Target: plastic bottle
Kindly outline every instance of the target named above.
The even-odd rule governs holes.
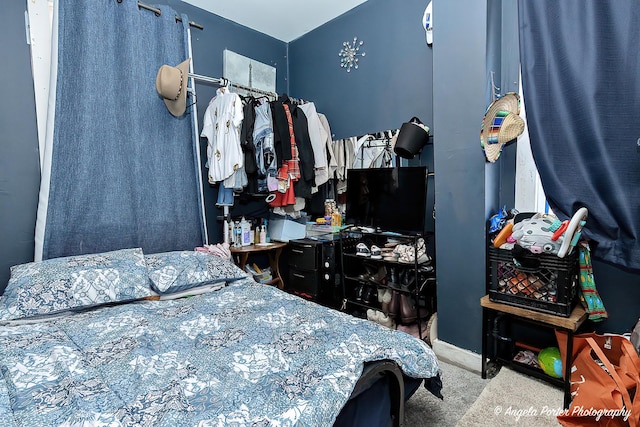
[[[242,232],[241,228],[240,223],[239,221],[235,221],[234,228],[234,247],[238,247],[242,246]]]
[[[265,244],[266,242],[266,225],[262,225],[261,227],[260,225],[259,237],[259,241],[261,244]]]
[[[266,237],[266,243],[270,243],[270,237],[268,231],[268,220],[266,219],[265,218],[263,226]]]
[[[250,231],[251,227],[249,221],[247,221],[243,216],[240,223],[240,224],[242,236],[241,245],[243,246],[247,246],[251,244],[252,243],[250,237]]]

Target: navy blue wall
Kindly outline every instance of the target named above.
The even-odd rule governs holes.
[[[38,145],[34,93],[30,62],[30,51],[26,39],[24,23],[25,1],[13,1],[3,2],[0,17],[0,55],[3,59],[0,65],[0,77],[4,83],[3,94],[5,101],[0,106],[0,293],[3,291],[9,278],[9,267],[16,264],[32,261],[34,253],[34,230],[40,179]]]
[[[400,2],[389,0],[370,0],[317,29],[289,43],[289,54],[290,90],[292,96],[314,101],[318,109],[328,117],[335,138],[355,136],[377,131],[398,128],[415,115],[433,129],[432,86],[432,53],[425,41],[425,33],[422,27],[422,17],[427,2],[423,0],[404,0]],[[348,73],[341,67],[339,53],[345,41],[352,42],[355,36],[364,43],[359,50],[366,55],[359,58],[359,68]]]
[[[289,43],[289,84],[291,96],[313,101],[319,111],[326,115],[335,139],[400,128],[403,123],[416,116],[434,132],[432,94],[432,49],[426,44],[425,33],[422,27],[422,18],[426,4],[425,0],[404,0],[401,7],[393,0],[370,0],[363,4]],[[341,58],[339,54],[344,42],[353,43],[353,37],[364,42],[358,51],[366,54],[358,60],[359,68],[348,71],[340,66]],[[426,231],[434,232],[434,225],[432,215],[434,199],[434,178],[430,176],[428,182]],[[430,144],[416,158],[403,164],[427,166],[430,171],[434,171],[433,148]]]
[[[438,312],[438,332],[439,338],[454,345],[479,352],[481,348],[481,314],[479,300],[485,294],[486,250],[485,222],[486,214],[485,201],[487,196],[485,182],[485,159],[479,144],[479,128],[486,106],[487,68],[487,1],[463,0],[455,2],[433,2],[434,22],[434,121],[437,129],[435,141],[436,187],[436,217]]]

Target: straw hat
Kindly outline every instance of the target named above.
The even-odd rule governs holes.
[[[186,109],[186,101],[188,74],[190,59],[188,59],[174,67],[167,65],[162,65],[158,71],[156,81],[156,87],[157,91],[162,97],[170,113],[177,117],[183,115]]]
[[[481,145],[489,162],[495,162],[499,157],[503,147],[507,143],[513,140],[523,133],[525,125],[523,119],[519,116],[520,110],[520,99],[517,93],[511,92],[504,95],[491,103],[483,119],[482,127],[480,135]]]

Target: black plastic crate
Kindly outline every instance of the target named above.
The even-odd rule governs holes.
[[[579,266],[577,254],[577,250],[563,258],[547,254],[524,254],[514,258],[511,251],[489,247],[490,278],[489,300],[565,317],[569,317],[578,299],[578,286]]]

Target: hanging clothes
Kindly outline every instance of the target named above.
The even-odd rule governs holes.
[[[240,132],[240,142],[244,157],[244,170],[247,178],[246,191],[250,193],[258,193],[257,172],[255,146],[253,140],[253,132],[255,120],[255,107],[259,102],[252,96],[241,97],[243,104],[243,119]]]
[[[234,173],[244,167],[244,157],[240,142],[240,128],[244,116],[242,101],[238,95],[223,87],[216,90],[216,96],[212,98],[205,112],[201,136],[207,138],[208,142],[207,148],[208,180],[212,184],[223,180],[226,188],[237,188],[238,182],[242,182],[242,178],[238,179]]]
[[[314,103],[309,102],[298,107],[304,114],[307,120],[309,135],[314,157],[314,171],[315,183],[312,189],[312,194],[317,192],[319,186],[327,182],[329,178],[327,153],[326,148],[327,133],[321,122]]]
[[[254,128],[256,116],[255,115],[255,108],[258,104],[258,102],[254,97],[250,96],[248,97],[241,97],[243,104],[243,119],[240,134],[240,141],[242,149],[243,149],[245,170],[247,174],[254,174],[256,170],[255,146],[253,140]]]
[[[284,95],[271,103],[275,145],[279,168],[287,165],[287,170],[294,184],[296,196],[307,199],[311,197],[311,189],[315,181],[314,170],[315,159],[309,135],[307,118],[297,106],[290,102],[288,96]],[[282,151],[283,158],[279,158]],[[298,157],[294,157],[297,151]]]
[[[292,159],[289,130],[287,120],[283,106],[284,102],[288,102],[288,98],[285,93],[275,101],[270,102],[273,122],[274,144],[276,152],[277,162],[277,167],[280,168],[284,162]]]
[[[371,168],[390,167],[392,162],[391,151],[391,147],[389,141],[391,137],[384,134],[381,136],[366,135],[362,137],[356,142],[354,150],[354,158],[352,168],[360,169],[365,168]]]
[[[321,124],[325,130],[326,135],[326,139],[324,143],[327,154],[328,166],[328,175],[329,179],[334,179],[336,170],[338,166],[335,154],[333,148],[332,134],[329,123],[325,115],[321,113],[317,113]]]
[[[271,109],[269,103],[259,103],[254,107],[255,115],[255,119],[253,131],[253,140],[257,174],[257,186],[258,192],[263,193],[277,190],[277,160],[275,151],[273,129]]]
[[[336,155],[337,166],[336,173],[336,193],[341,194],[345,193],[347,188],[347,170],[351,168],[353,164],[354,154],[354,148],[357,141],[357,137],[351,137],[334,141],[334,152]]]

